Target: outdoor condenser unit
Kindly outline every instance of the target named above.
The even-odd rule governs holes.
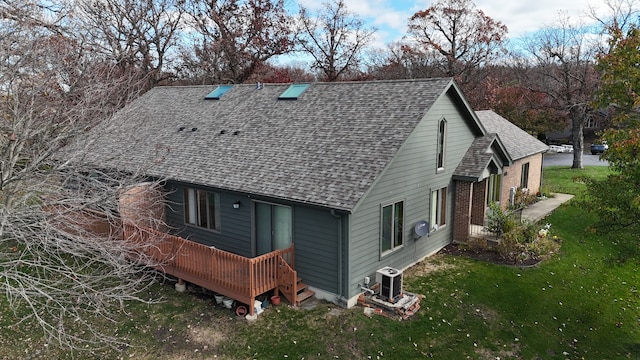
[[[397,269],[389,267],[385,267],[376,271],[376,282],[380,284],[380,296],[383,300],[387,301],[391,301],[400,295],[402,291],[402,272]]]

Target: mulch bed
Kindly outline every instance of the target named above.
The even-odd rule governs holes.
[[[524,267],[528,267],[537,265],[542,260],[534,258],[530,258],[524,261],[519,261],[517,262],[504,259],[495,249],[487,248],[477,250],[475,249],[471,250],[467,246],[460,244],[452,243],[440,250],[438,253],[464,257],[486,262],[502,265]]]

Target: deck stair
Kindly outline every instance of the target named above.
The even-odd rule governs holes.
[[[296,272],[291,264],[283,257],[278,258],[278,285],[275,290],[277,296],[280,292],[293,306],[299,306],[304,301],[314,296],[315,292],[309,289],[307,284],[303,283],[301,278],[298,277]]]
[[[297,280],[295,305],[300,306],[302,302],[309,299],[314,297],[315,296],[315,292],[309,289],[307,284],[303,283],[301,278],[298,278]]]

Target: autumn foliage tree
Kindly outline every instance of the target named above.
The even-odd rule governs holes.
[[[188,35],[188,44],[183,47],[181,59],[182,64],[181,75],[199,83],[244,83],[263,65],[272,57],[288,53],[293,50],[294,41],[293,22],[292,18],[285,9],[284,0],[231,0],[213,1],[185,0],[183,5],[188,19],[187,23],[195,30]]]
[[[598,57],[598,69],[603,73],[595,104],[598,108],[608,108],[612,113],[615,125],[605,132],[603,138],[608,141],[609,148],[603,155],[613,172],[605,181],[592,181],[589,185],[589,200],[599,216],[598,229],[620,245],[621,250],[619,256],[621,260],[640,255],[640,191],[640,96],[640,70],[637,66],[640,62],[640,29],[634,26],[625,34],[618,28],[612,34],[610,52]]]
[[[443,76],[455,77],[465,92],[472,92],[475,85],[482,81],[484,77],[483,68],[496,60],[506,52],[504,44],[508,29],[504,24],[489,17],[470,0],[441,0],[430,7],[414,14],[409,20],[408,26],[411,39],[421,51],[436,55],[440,60],[437,64]]]

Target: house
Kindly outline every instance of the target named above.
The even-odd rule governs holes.
[[[514,163],[503,168],[502,174],[488,179],[489,184],[487,197],[489,201],[499,201],[504,209],[513,203],[513,195],[516,189],[524,189],[533,195],[540,191],[542,176],[543,154],[549,150],[548,146],[498,114],[490,110],[475,111],[486,132],[499,134],[506,151]]]
[[[517,132],[490,113],[475,114],[451,78],[331,83],[156,87],[117,113],[111,121],[94,130],[104,135],[89,147],[94,165],[145,174],[166,180],[167,205],[163,215],[173,235],[197,243],[216,249],[252,259],[295,244],[295,272],[320,297],[349,307],[355,304],[367,277],[374,280],[378,269],[386,267],[404,269],[457,239],[465,240],[474,216],[485,210],[487,192],[494,199],[505,199],[504,188],[524,165],[517,161],[536,154],[519,152],[508,137]],[[530,160],[528,188],[539,186],[539,162]],[[486,190],[496,184],[503,173],[501,195]]]

